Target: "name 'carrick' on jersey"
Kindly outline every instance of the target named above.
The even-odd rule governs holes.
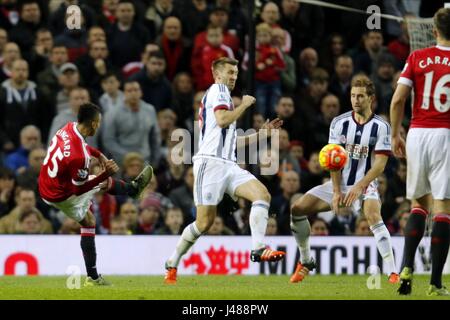
[[[231,124],[226,128],[222,128],[217,124],[214,112],[218,110],[233,110],[234,108],[230,92],[227,86],[223,84],[213,84],[208,89],[202,99],[199,111],[199,121],[200,133],[198,145],[198,152],[196,157],[210,157],[219,158],[224,160],[236,162],[236,141],[237,137],[236,128],[236,121]]]
[[[450,129],[450,90],[449,86],[450,80],[450,47],[436,46],[415,51],[409,56],[398,82],[408,86],[414,90],[414,103],[410,128],[446,128]]]
[[[391,130],[390,126],[384,119],[377,115],[372,115],[370,119],[364,124],[360,124],[355,120],[352,110],[334,118],[330,126],[329,139],[329,143],[338,144],[342,146],[347,150],[349,157],[346,165],[342,171],[342,182],[344,185],[351,186],[362,179],[371,168],[372,163],[377,153],[391,155]]]

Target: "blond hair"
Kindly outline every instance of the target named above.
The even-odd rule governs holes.
[[[272,29],[268,23],[261,23],[256,26],[256,33],[272,33]]]
[[[362,87],[366,88],[366,94],[369,96],[374,96],[375,94],[375,87],[372,81],[365,75],[358,75],[353,78],[351,83],[351,87]]]

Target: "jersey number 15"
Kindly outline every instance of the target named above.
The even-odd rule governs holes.
[[[55,135],[52,140],[45,159],[44,160],[43,165],[47,165],[47,164],[50,158],[52,163],[53,168],[50,168],[50,164],[47,170],[48,174],[51,178],[55,178],[57,176],[58,168],[58,161],[62,160],[64,157],[60,147],[56,148],[56,151],[55,148],[57,145],[57,138]]]

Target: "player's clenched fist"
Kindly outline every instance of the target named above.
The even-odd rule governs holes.
[[[246,107],[248,107],[254,104],[256,100],[253,96],[248,95],[244,95],[242,98],[242,105]]]
[[[105,163],[105,171],[110,175],[112,175],[119,171],[119,167],[114,160],[110,159],[112,160],[107,160]]]

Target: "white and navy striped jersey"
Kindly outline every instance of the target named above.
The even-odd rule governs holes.
[[[377,115],[372,115],[370,119],[364,124],[357,123],[355,119],[352,110],[334,118],[330,126],[329,139],[329,143],[338,144],[342,146],[347,150],[349,157],[346,165],[342,171],[342,184],[350,186],[361,180],[370,169],[376,153],[391,154],[391,129],[389,124],[384,119]]]
[[[198,145],[198,152],[196,157],[212,157],[230,161],[236,162],[236,141],[237,137],[236,128],[236,122],[234,122],[226,128],[220,128],[217,123],[214,112],[218,110],[233,110],[234,108],[230,92],[227,86],[223,84],[213,84],[208,89],[202,99],[199,111],[199,119],[200,133]]]

